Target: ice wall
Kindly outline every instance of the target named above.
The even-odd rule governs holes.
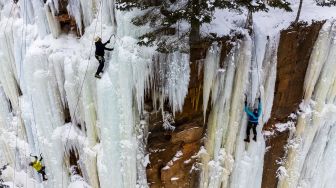
[[[49,179],[38,187],[74,187],[79,185],[105,188],[112,187],[147,187],[146,168],[149,159],[146,154],[148,114],[144,111],[144,97],[151,94],[155,108],[165,111],[165,104],[169,104],[173,113],[181,111],[188,91],[190,67],[188,54],[177,52],[166,54],[155,53],[155,48],[138,47],[136,37],[147,31],[149,27],[135,27],[130,21],[140,11],[125,12],[115,11],[113,0],[70,0],[66,8],[69,15],[73,17],[82,36],[78,38],[73,34],[63,35],[57,17],[61,1],[20,0],[17,5],[9,1],[0,1],[0,36],[0,159],[9,163],[12,170],[6,181],[19,185],[23,183],[22,179],[40,179],[27,164],[31,159],[28,154],[43,155]],[[215,43],[208,49],[204,62],[203,99],[204,114],[208,126],[204,147],[200,153],[201,160],[200,187],[260,187],[261,183],[265,143],[261,133],[262,125],[269,119],[272,106],[276,72],[277,36],[268,38],[255,26],[253,35],[236,41],[228,56],[220,58],[222,45]],[[286,164],[287,174],[282,174],[278,187],[318,187],[321,181],[326,188],[334,185],[335,170],[326,170],[335,163],[331,156],[335,153],[335,118],[330,118],[335,111],[336,80],[334,71],[335,41],[336,25],[332,22],[327,22],[322,29],[311,58],[305,81],[305,97],[303,101],[296,131],[292,133]],[[257,142],[243,143],[247,121],[243,106],[246,93],[249,105],[254,106],[257,97],[261,95],[263,111],[259,124]],[[102,79],[98,80],[93,77],[98,64],[93,54],[94,48],[92,39],[96,36],[101,36],[105,42],[111,36],[109,47],[113,47],[114,51],[106,54],[106,65]],[[81,176],[72,172],[71,164],[79,167]],[[22,187],[31,187],[31,182],[26,180]],[[75,157],[78,162],[74,164],[69,157]]]
[[[278,187],[287,187],[291,188],[298,187],[333,187],[335,183],[336,170],[332,167],[335,166],[335,160],[332,160],[336,150],[335,140],[336,120],[334,117],[335,111],[335,85],[336,75],[334,69],[335,65],[336,45],[335,41],[336,37],[336,26],[335,21],[327,21],[322,28],[313,50],[306,75],[304,89],[305,93],[303,102],[300,106],[298,119],[296,129],[292,130],[287,146],[288,150],[286,160],[284,164],[284,169],[280,175]]]
[[[211,107],[210,113],[208,119],[208,125],[204,150],[200,151],[201,159],[201,168],[200,187],[260,187],[263,167],[263,157],[265,150],[265,143],[261,132],[262,126],[269,118],[273,100],[273,96],[276,73],[276,56],[278,40],[276,37],[269,39],[255,28],[255,32],[251,39],[248,35],[241,40],[237,41],[223,62],[224,67],[219,68],[220,61],[221,47],[218,43],[214,44],[209,49],[204,64],[204,76],[203,99],[204,111]],[[253,142],[246,144],[243,140],[246,134],[246,126],[247,122],[244,110],[244,94],[246,94],[249,104],[253,106],[257,97],[261,96],[264,111],[259,123],[257,142]]]
[[[8,181],[16,182],[15,172],[20,171],[28,178],[40,179],[27,164],[32,160],[29,156],[30,152],[35,155],[43,154],[46,170],[49,180],[38,186],[44,187],[73,187],[77,185],[107,188],[112,186],[119,187],[147,187],[146,168],[148,161],[146,154],[147,128],[146,113],[143,109],[145,95],[153,94],[158,102],[157,107],[162,108],[167,101],[174,112],[182,109],[189,82],[189,55],[178,52],[170,54],[157,54],[154,48],[139,47],[135,38],[149,28],[137,28],[129,22],[138,12],[131,13],[115,11],[113,1],[90,1],[70,0],[66,10],[74,18],[79,29],[84,27],[81,39],[72,34],[62,36],[57,17],[61,2],[54,0],[50,0],[44,3],[38,0],[20,0],[18,4],[13,4],[10,0],[1,7],[0,34],[0,102],[3,107],[0,111],[0,137],[1,159],[10,163],[11,167],[15,169]],[[114,48],[113,52],[106,54],[106,64],[102,78],[98,80],[94,76],[98,64],[94,56],[94,47],[93,40],[95,36],[101,36],[105,42],[113,34],[109,46]],[[81,172],[73,172],[71,165],[76,165]],[[157,75],[153,74],[157,70],[161,72]],[[70,158],[78,160],[75,164]],[[22,187],[29,187],[28,183]]]

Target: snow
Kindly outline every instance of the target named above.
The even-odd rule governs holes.
[[[91,186],[90,186],[86,183],[82,177],[76,174],[74,175],[72,175],[71,178],[70,183],[68,187],[69,188],[91,188]]]
[[[166,170],[170,169],[170,168],[174,163],[174,162],[180,159],[183,155],[182,150],[181,152],[180,150],[176,152],[174,156],[171,160],[167,162],[166,166],[161,169]]]
[[[9,187],[10,188],[26,188],[37,187],[39,186],[39,182],[35,180],[31,177],[29,175],[30,171],[27,169],[20,171],[15,171],[14,173],[14,169],[10,167],[7,167],[7,169],[3,171],[3,173],[1,177],[4,181],[3,185],[8,185]],[[13,179],[15,175],[15,180],[14,182],[10,180],[14,180]]]
[[[165,130],[168,131],[173,131],[175,130],[175,126],[171,125],[175,123],[174,119],[172,114],[166,111],[165,110],[163,117],[163,125],[162,125]]]
[[[295,129],[295,122],[291,121],[289,121],[285,123],[279,123],[275,124],[275,127],[278,132],[283,132],[289,129]]]
[[[295,0],[289,0],[293,12],[287,12],[283,10],[271,8],[270,7],[268,12],[257,12],[253,14],[254,26],[259,27],[261,32],[266,36],[276,36],[280,31],[289,27],[291,23],[295,20],[297,12],[299,5],[299,1]],[[229,10],[216,10],[214,14],[215,18],[211,24],[206,24],[202,26],[202,31],[204,35],[211,32],[216,33],[221,36],[222,35],[228,35],[234,31],[239,32],[243,32],[247,15],[246,11],[241,12]],[[300,17],[300,21],[304,21],[310,23],[314,21],[330,19],[336,19],[336,6],[325,7],[317,6],[315,0],[304,0]]]

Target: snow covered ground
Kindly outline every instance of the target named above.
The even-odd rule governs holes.
[[[283,10],[278,9],[270,8],[268,12],[257,12],[253,14],[253,21],[254,27],[258,27],[261,33],[266,36],[271,36],[278,35],[280,31],[289,27],[291,23],[296,19],[297,12],[299,5],[299,0],[288,0],[291,4],[292,12],[287,12]],[[231,31],[242,31],[245,24],[247,13],[245,12],[242,14],[236,11],[222,10],[218,10],[214,14],[215,18],[211,24],[205,24],[202,29],[204,35],[211,32],[216,33],[219,35],[227,35],[231,33]],[[328,6],[317,6],[315,0],[303,0],[302,8],[300,17],[299,21],[311,23],[312,21],[331,20],[336,18],[336,7],[334,6],[326,7]]]

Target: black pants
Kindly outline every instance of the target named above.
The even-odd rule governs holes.
[[[46,174],[45,171],[45,166],[44,166],[41,168],[42,169],[37,172],[42,175],[43,179],[43,181],[47,180]]]
[[[96,75],[98,75],[103,71],[104,65],[105,60],[103,56],[96,56],[98,55],[95,56],[98,61],[99,61],[99,65],[97,70]]]
[[[250,131],[252,128],[253,132],[254,135],[256,138],[257,134],[256,128],[258,123],[256,122],[248,122],[248,125],[246,131],[246,138],[249,138],[250,136]]]

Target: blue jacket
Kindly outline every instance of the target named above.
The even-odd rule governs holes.
[[[261,102],[259,102],[258,107],[258,113],[256,114],[249,110],[248,106],[246,104],[245,107],[245,112],[247,113],[248,119],[249,122],[258,123],[258,119],[260,116],[262,111]]]

